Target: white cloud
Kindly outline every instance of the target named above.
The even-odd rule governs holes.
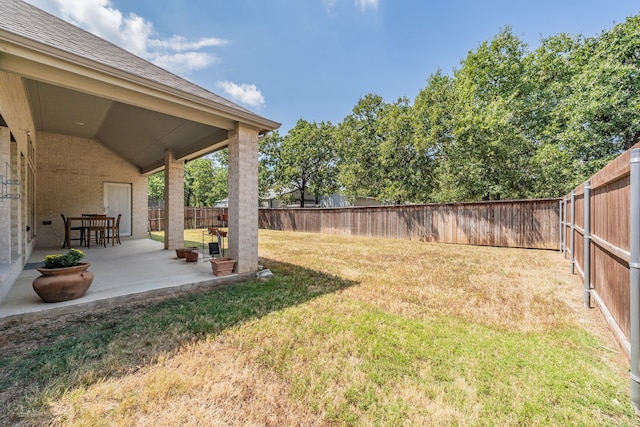
[[[379,0],[355,0],[355,4],[361,8],[363,10],[367,10],[365,9],[370,8],[377,9],[379,4]]]
[[[114,8],[110,0],[28,0],[29,2],[50,12],[139,56],[177,74],[187,75],[193,71],[204,69],[217,62],[217,57],[213,54],[200,51],[205,48],[221,46],[227,43],[225,39],[213,38],[207,38],[191,41],[182,36],[177,35],[167,38],[158,38],[151,22],[133,13],[126,15]]]
[[[209,53],[191,51],[191,52],[180,53],[164,55],[158,55],[154,58],[153,63],[158,66],[166,70],[170,70],[175,73],[180,75],[189,74],[192,70],[205,69],[218,61],[217,57]]]
[[[223,90],[232,100],[245,104],[252,107],[259,108],[264,107],[265,100],[259,89],[253,84],[244,84],[246,83],[238,84],[227,81],[217,82],[217,86]]]
[[[188,41],[184,36],[175,36],[164,40],[150,40],[149,42],[150,46],[168,49],[176,51],[193,50],[197,50],[205,47],[216,46],[221,46],[229,43],[226,40],[217,38],[206,38],[193,42]]]

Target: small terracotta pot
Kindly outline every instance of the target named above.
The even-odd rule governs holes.
[[[176,253],[176,256],[179,258],[185,258],[187,253],[187,252],[191,252],[193,250],[198,248],[196,247],[185,247],[183,248],[177,248],[175,249]]]
[[[185,251],[185,261],[188,262],[197,262],[199,256],[199,252],[194,251],[190,250],[186,250],[188,251]]]

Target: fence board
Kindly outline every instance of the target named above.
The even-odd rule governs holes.
[[[184,207],[184,225],[185,229],[192,229],[222,226],[222,223],[218,220],[218,216],[228,213],[226,208],[204,207],[200,208],[188,207]],[[162,231],[164,228],[164,208],[158,207],[150,207],[148,210],[149,231]]]
[[[630,332],[630,283],[629,262],[630,240],[630,149],[619,156],[590,178],[591,187],[590,214],[590,232],[592,236],[590,243],[590,288],[595,300],[603,311],[606,318],[613,322],[612,330],[624,335],[616,337],[621,348],[629,358],[630,350],[628,341]],[[570,254],[575,263],[577,270],[582,274],[584,261],[584,183],[575,189],[575,244],[574,253]],[[571,238],[571,232],[568,228],[567,243]],[[640,143],[631,147],[640,149]]]
[[[544,199],[540,200],[499,201],[464,203],[335,208],[319,209],[315,208],[277,209],[259,209],[259,227],[265,229],[307,232],[353,236],[361,236],[434,242],[547,249],[559,249],[559,206],[558,199]]]

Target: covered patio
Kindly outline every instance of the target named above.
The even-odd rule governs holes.
[[[258,212],[258,140],[280,124],[265,118],[142,59],[104,40],[20,0],[0,0],[0,122],[0,167],[3,189],[0,199],[0,303],[14,296],[15,284],[31,271],[22,272],[23,266],[41,260],[39,248],[59,248],[64,241],[65,225],[60,216],[79,217],[87,212],[115,217],[122,215],[120,236],[145,240],[148,231],[147,176],[163,170],[165,175],[164,249],[168,258],[174,256],[173,249],[183,246],[184,216],[184,163],[227,147],[229,155],[228,254],[237,261],[235,273],[255,273],[258,266],[257,246]],[[123,244],[114,256],[141,256],[132,246]]]
[[[45,255],[56,252],[54,249],[36,249],[6,297],[0,304],[0,324],[10,321],[27,321],[31,319],[118,305],[191,290],[218,286],[252,277],[253,273],[236,274],[218,277],[213,276],[207,254],[202,251],[197,263],[188,263],[176,257],[175,251],[165,251],[162,243],[148,239],[123,239],[121,248],[96,246],[86,251],[84,261],[91,263],[90,271],[94,273],[95,278],[90,288],[82,298],[58,303],[44,303],[32,289],[32,281],[41,274],[35,268],[41,265]]]

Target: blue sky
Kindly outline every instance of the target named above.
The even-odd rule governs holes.
[[[468,53],[507,26],[534,50],[541,38],[564,32],[592,37],[640,12],[640,4],[635,0],[590,0],[486,1],[456,0],[440,1],[418,0],[51,0],[26,0],[31,3],[125,48],[259,114],[282,123],[281,134],[285,134],[301,118],[310,121],[330,121],[337,125],[367,93],[376,93],[390,103],[405,95],[412,101],[426,84],[427,77],[440,69],[448,73],[458,66]]]

